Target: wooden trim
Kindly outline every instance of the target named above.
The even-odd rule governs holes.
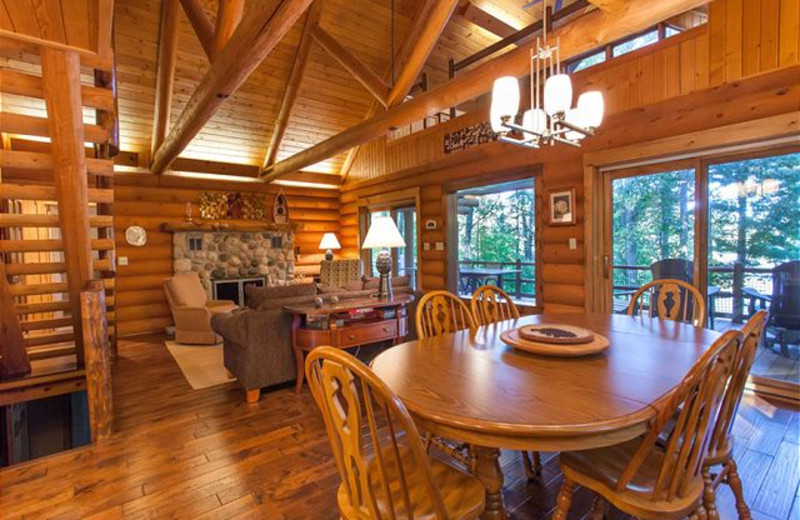
[[[315,0],[309,9],[304,25],[300,43],[296,52],[292,69],[289,76],[271,138],[261,168],[266,168],[274,163],[287,128],[289,119],[291,115],[308,59],[310,53],[312,40],[311,29],[317,25],[322,8],[322,0]]]
[[[7,133],[35,136],[47,137],[51,137],[48,120],[44,118],[4,112],[0,112],[0,131]],[[109,138],[108,130],[100,126],[88,124],[84,126],[84,137],[86,142],[95,143],[106,143]],[[81,103],[79,99],[77,106],[81,108]]]
[[[226,99],[236,91],[271,52],[308,7],[313,0],[284,0],[275,11],[271,1],[261,0],[250,8],[247,17],[239,26],[230,41],[221,52],[189,100],[184,110],[162,145],[155,153],[151,170],[158,175],[169,167],[176,158],[222,105]]]
[[[41,77],[8,69],[3,69],[3,77],[0,83],[0,92],[4,93],[36,98],[43,99],[43,90]],[[94,108],[101,110],[110,111],[114,110],[114,96],[112,91],[108,89],[85,85],[81,85],[81,95],[82,105],[87,107]]]
[[[313,25],[309,31],[313,39],[323,48],[360,83],[361,83],[374,98],[384,106],[388,106],[387,97],[389,87],[380,77],[349,51],[340,44],[327,32],[318,25]]]

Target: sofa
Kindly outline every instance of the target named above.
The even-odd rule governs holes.
[[[214,331],[223,337],[224,363],[227,370],[236,377],[245,390],[247,401],[251,403],[259,401],[260,389],[296,380],[295,359],[291,341],[291,316],[283,310],[284,305],[310,303],[319,296],[325,298],[335,295],[341,300],[367,296],[377,291],[377,279],[365,278],[337,287],[307,283],[283,286],[263,287],[246,287],[248,307],[225,314],[219,314],[212,317],[211,325]],[[410,287],[408,277],[399,277],[392,280],[395,293],[415,293],[415,302],[421,297]],[[413,318],[416,307],[413,302],[408,309],[409,340],[416,338]]]

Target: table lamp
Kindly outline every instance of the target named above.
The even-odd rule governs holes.
[[[326,232],[323,236],[321,241],[319,245],[319,249],[326,249],[325,260],[333,260],[334,256],[332,250],[336,249],[337,250],[342,248],[335,234],[331,232]]]
[[[376,259],[376,267],[380,275],[378,298],[392,300],[393,294],[390,278],[390,274],[392,270],[392,258],[389,248],[402,247],[407,246],[394,221],[391,217],[375,217],[372,221],[364,241],[362,245],[362,249],[367,249],[382,248]]]

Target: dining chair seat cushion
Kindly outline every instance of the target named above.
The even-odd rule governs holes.
[[[649,518],[676,518],[688,515],[695,510],[703,492],[703,482],[700,476],[692,481],[683,497],[670,500],[653,501],[651,497],[664,457],[662,449],[656,446],[650,450],[640,468],[626,488],[618,492],[615,487],[625,469],[634,456],[642,441],[641,437],[621,444],[605,448],[582,451],[562,453],[560,457],[562,470],[565,476],[576,483],[592,490],[606,498],[615,507],[631,515]],[[658,510],[658,516],[653,515]]]
[[[484,510],[485,488],[477,478],[456,469],[431,457],[430,462],[433,479],[446,507],[450,520],[475,520]],[[380,483],[378,460],[373,454],[369,459],[368,468],[372,488],[381,514],[380,518],[391,518],[392,503],[398,520],[436,520],[437,516],[429,499],[429,493],[420,492],[424,482],[418,471],[407,472],[405,476],[414,515],[409,515],[402,505],[404,501],[399,484],[400,478],[394,465],[387,464],[388,480],[394,484],[390,489],[392,494],[391,501],[388,501]],[[338,494],[338,503],[342,517],[347,520],[368,518],[362,513],[358,514],[350,502],[345,483],[341,483]],[[414,468],[414,459],[410,450],[401,439],[399,445],[400,456],[404,469]],[[384,457],[385,461],[393,460],[388,453]],[[385,450],[393,449],[389,446]]]

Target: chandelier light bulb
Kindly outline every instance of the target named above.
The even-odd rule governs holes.
[[[547,118],[545,112],[541,109],[529,109],[524,112],[522,126],[527,129],[539,134],[543,134],[547,127]]]
[[[589,91],[580,95],[577,104],[577,109],[580,113],[580,117],[586,127],[592,128],[596,128],[600,126],[603,120],[604,114],[604,99],[602,93],[598,91]]]
[[[573,93],[571,80],[568,74],[555,74],[546,79],[544,89],[544,108],[548,115],[565,114],[571,107]]]
[[[577,107],[576,109],[570,109],[566,112],[565,121],[574,126],[580,127],[582,128],[586,126],[583,115]],[[581,141],[585,136],[583,133],[575,131],[570,131],[565,134],[565,138],[575,141]]]
[[[492,104],[491,113],[499,117],[509,117],[513,119],[516,115],[519,109],[520,99],[520,91],[518,82],[516,77],[510,76],[504,76],[494,80],[492,95]]]

